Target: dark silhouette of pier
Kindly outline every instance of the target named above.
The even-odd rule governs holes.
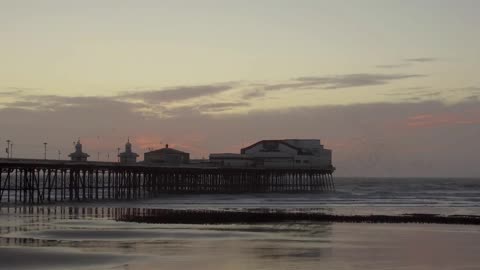
[[[2,159],[0,163],[0,203],[16,203],[33,204],[66,201],[119,200],[133,200],[154,197],[164,193],[254,193],[277,192],[321,192],[334,190],[333,174],[334,168],[320,169],[278,169],[256,168],[232,168],[196,166],[181,166],[171,167],[140,164],[126,164],[102,162],[82,162],[41,160],[26,160]]]

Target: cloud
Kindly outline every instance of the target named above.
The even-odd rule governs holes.
[[[309,89],[313,88],[326,89],[335,89],[359,87],[369,86],[384,85],[393,81],[414,78],[423,77],[426,75],[414,74],[375,74],[362,73],[358,74],[351,74],[332,76],[304,77],[300,77],[293,80],[291,82],[279,84],[273,84],[265,86],[264,89],[268,91],[291,89]]]
[[[248,107],[251,103],[243,101],[265,96],[268,91],[284,90],[329,89],[349,88],[387,84],[393,81],[424,76],[417,74],[346,74],[334,76],[316,76],[295,78],[285,83],[276,83],[234,82],[188,86],[181,86],[155,90],[129,91],[113,96],[98,96],[74,97],[54,95],[27,94],[22,90],[11,90],[4,95],[16,95],[11,99],[7,99],[0,102],[3,107],[36,110],[57,111],[61,108],[68,107],[85,107],[100,106],[107,102],[128,108],[145,115],[158,116],[172,116],[184,113],[217,113],[230,111],[235,108]],[[231,97],[224,96],[221,103],[216,95],[232,90]]]
[[[437,91],[432,89],[421,87],[413,87],[411,88],[401,89],[390,92],[383,94],[386,96],[391,96],[400,98],[400,100],[413,102],[417,102],[421,100],[425,100],[440,99],[440,98],[444,93],[444,91]]]
[[[99,107],[108,104],[130,109],[134,112],[139,112],[145,115],[160,116],[166,116],[170,117],[187,114],[216,113],[228,111],[236,108],[249,106],[250,103],[242,101],[208,102],[172,107],[155,104],[156,105],[140,102],[136,102],[129,100],[121,99],[115,96],[109,97],[97,97],[93,96],[83,97],[71,97],[51,95],[31,95],[27,96],[23,96],[12,102],[7,102],[2,104],[10,108],[43,111],[60,111],[65,108],[73,108],[84,109]],[[185,92],[177,95],[179,97],[186,98]],[[211,93],[219,90],[212,90]],[[204,89],[202,88],[194,88],[197,89]]]
[[[251,99],[263,97],[265,96],[265,91],[261,89],[257,89],[253,90],[249,90],[244,92],[242,96],[243,99]]]
[[[467,101],[480,101],[480,95],[472,95],[465,98]]]
[[[440,60],[439,58],[429,57],[420,57],[416,58],[407,58],[403,60],[404,62],[396,64],[386,64],[378,65],[374,66],[377,68],[386,69],[394,69],[408,67],[415,63],[420,63],[435,62]]]
[[[418,58],[409,58],[405,59],[405,61],[410,62],[422,63],[431,62],[435,62],[439,60],[438,58],[428,57],[420,57]]]
[[[414,87],[398,89],[390,90],[392,91],[382,94],[386,96],[398,97],[396,100],[399,102],[403,101],[410,102],[414,102],[431,100],[435,100],[449,102],[459,102],[473,100],[477,100],[480,96],[480,88],[474,86],[454,88],[452,89],[438,89],[430,87],[418,86],[420,87]]]
[[[140,99],[148,103],[154,104],[171,102],[184,100],[206,96],[214,95],[233,89],[233,84],[214,84],[210,85],[182,86],[170,88],[159,90],[137,91],[131,91],[118,96],[118,98],[125,99]]]
[[[22,96],[19,96],[14,102],[2,103],[9,108],[43,111],[59,111],[63,108],[89,108],[100,107],[107,103],[110,104],[120,106],[134,110],[139,110],[146,107],[145,105],[140,103],[134,103],[116,100],[115,98],[109,97],[72,97],[52,95],[26,95]]]
[[[471,112],[467,111],[439,113],[433,114],[425,114],[417,115],[407,118],[405,125],[410,128],[436,128],[444,126],[472,125],[480,125],[480,110]]]
[[[403,63],[399,64],[391,64],[379,65],[375,66],[378,68],[389,69],[401,68],[410,66],[410,64],[406,63]]]
[[[480,87],[470,86],[468,87],[458,88],[450,90],[453,92],[462,92],[467,93],[480,94]]]
[[[15,97],[20,96],[22,95],[24,91],[20,89],[14,89],[10,88],[9,90],[5,91],[0,91],[0,97]]]
[[[251,104],[247,102],[222,102],[218,103],[209,103],[197,106],[202,111],[224,111],[239,107],[245,107]]]
[[[411,87],[409,88],[395,89],[389,92],[383,94],[386,96],[414,96],[420,93],[427,93],[431,91],[426,88],[427,87]]]
[[[215,113],[226,112],[236,108],[245,107],[249,106],[251,104],[247,102],[219,102],[215,103],[210,103],[189,105],[179,106],[171,108],[165,108],[162,113],[164,115],[170,117],[181,117],[187,115],[199,115],[207,113]]]
[[[123,147],[128,135],[134,143],[134,150],[142,155],[146,147],[159,147],[163,144],[178,145],[182,149],[191,153],[193,157],[208,156],[209,153],[231,151],[238,152],[241,147],[262,139],[291,137],[296,138],[319,138],[327,148],[333,148],[334,162],[338,170],[335,175],[352,176],[372,175],[377,176],[479,176],[480,169],[477,165],[480,146],[477,141],[480,134],[479,112],[480,104],[477,100],[449,105],[439,102],[357,104],[338,106],[317,106],[282,109],[251,111],[247,114],[223,114],[219,115],[195,113],[192,109],[176,112],[175,117],[167,118],[150,117],[135,111],[132,104],[106,99],[73,99],[67,98],[66,102],[73,103],[77,101],[76,106],[62,106],[53,111],[44,110],[33,111],[16,108],[0,109],[0,122],[4,126],[2,138],[14,138],[17,157],[41,157],[43,153],[43,142],[48,140],[51,158],[56,158],[56,149],[66,154],[72,151],[72,141],[79,137],[85,140],[84,149],[90,154],[100,152],[104,160],[109,152],[112,161],[118,146]],[[219,102],[203,109],[215,110],[249,105],[240,102]]]
[[[5,103],[7,104],[9,108],[17,108],[30,110],[47,109],[47,107],[43,106],[44,105],[34,101],[14,101],[16,102]]]

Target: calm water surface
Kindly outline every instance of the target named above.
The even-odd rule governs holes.
[[[452,179],[338,179],[337,192],[326,194],[255,194],[233,195],[171,195],[145,201],[72,204],[68,205],[19,208],[2,207],[0,211],[0,269],[230,269],[418,269],[422,270],[445,269],[480,269],[480,227],[472,226],[429,225],[415,224],[362,224],[294,223],[242,225],[238,224],[222,225],[168,225],[125,223],[112,220],[116,209],[124,207],[171,208],[217,208],[226,209],[279,208],[288,210],[317,211],[340,213],[397,213],[480,214],[480,181]]]

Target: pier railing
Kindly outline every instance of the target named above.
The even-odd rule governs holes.
[[[130,200],[154,197],[164,193],[204,193],[291,192],[318,192],[334,190],[333,169],[289,169],[233,168],[191,167],[186,166],[178,167],[163,167],[137,164],[123,165],[118,163],[43,161],[0,161],[0,203],[21,203],[32,204],[65,201],[118,200]]]

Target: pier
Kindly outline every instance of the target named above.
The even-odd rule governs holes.
[[[138,163],[134,164],[127,164],[104,162],[82,162],[43,160],[0,159],[0,203],[23,204],[37,204],[67,201],[120,200],[134,200],[155,197],[165,193],[254,193],[277,192],[322,192],[335,190],[332,174],[335,168],[318,169],[233,168],[198,166],[155,166]]]

